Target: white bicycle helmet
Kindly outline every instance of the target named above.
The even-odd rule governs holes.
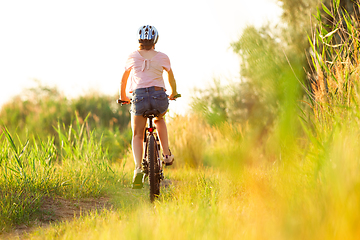
[[[138,39],[139,43],[146,43],[150,45],[155,44],[157,43],[159,35],[158,32],[154,26],[148,25],[144,25],[140,27],[138,31]],[[146,41],[146,40],[150,40],[151,41]]]

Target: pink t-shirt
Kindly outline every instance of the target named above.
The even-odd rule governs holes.
[[[165,88],[165,85],[163,77],[163,70],[169,71],[171,68],[170,61],[167,55],[163,53],[159,52],[151,59],[144,59],[138,51],[134,51],[128,58],[125,66],[125,70],[131,69],[129,89],[129,93],[136,89],[141,88],[145,88],[154,86],[163,87]]]

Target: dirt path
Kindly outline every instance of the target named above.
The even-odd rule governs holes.
[[[86,199],[74,200],[69,200],[57,197],[56,198],[44,197],[42,206],[39,210],[39,213],[37,218],[33,221],[32,221],[30,226],[22,225],[15,227],[13,231],[2,235],[0,233],[0,239],[22,239],[25,233],[29,233],[39,227],[45,227],[51,223],[58,222],[66,221],[70,221],[77,217],[88,213],[95,210],[100,211],[104,209],[110,209],[113,207],[109,202],[109,198]]]
[[[92,198],[76,200],[70,200],[58,197],[53,198],[51,197],[44,197],[43,202],[35,219],[29,225],[24,225],[16,226],[13,231],[6,233],[0,234],[0,239],[10,240],[11,239],[23,239],[26,234],[30,233],[40,227],[47,227],[51,223],[61,222],[66,221],[71,221],[80,216],[88,213],[92,211],[100,211],[106,209],[113,209],[113,205],[109,202],[110,198],[104,197],[96,199]],[[175,183],[173,180],[166,179],[160,183],[162,187],[167,188]]]

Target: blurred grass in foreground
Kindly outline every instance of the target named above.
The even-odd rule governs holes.
[[[71,222],[55,224],[51,227],[37,230],[29,239],[234,239],[356,239],[358,235],[358,206],[359,194],[358,183],[359,169],[351,165],[334,167],[334,164],[340,164],[344,161],[352,161],[353,155],[344,156],[343,145],[336,141],[329,148],[333,154],[332,161],[325,164],[320,169],[316,163],[317,157],[296,161],[286,165],[265,163],[248,165],[244,166],[237,176],[215,168],[204,168],[192,169],[180,167],[173,170],[167,170],[167,177],[174,183],[169,188],[163,189],[161,198],[153,206],[148,202],[147,189],[142,190],[123,196],[117,202],[130,201],[131,205],[121,205],[117,210],[99,213],[94,213]],[[137,199],[131,200],[134,193]],[[358,150],[353,154],[359,154]]]

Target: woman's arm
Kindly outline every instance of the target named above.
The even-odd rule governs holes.
[[[127,70],[126,69],[124,73],[123,74],[122,79],[120,85],[120,98],[122,101],[126,101],[130,102],[130,100],[126,95],[126,87],[128,78],[130,74],[131,69]]]
[[[170,86],[172,91],[169,97],[169,99],[174,100],[174,96],[176,96],[178,94],[176,88],[176,83],[172,69],[171,68],[168,72],[168,78]]]

